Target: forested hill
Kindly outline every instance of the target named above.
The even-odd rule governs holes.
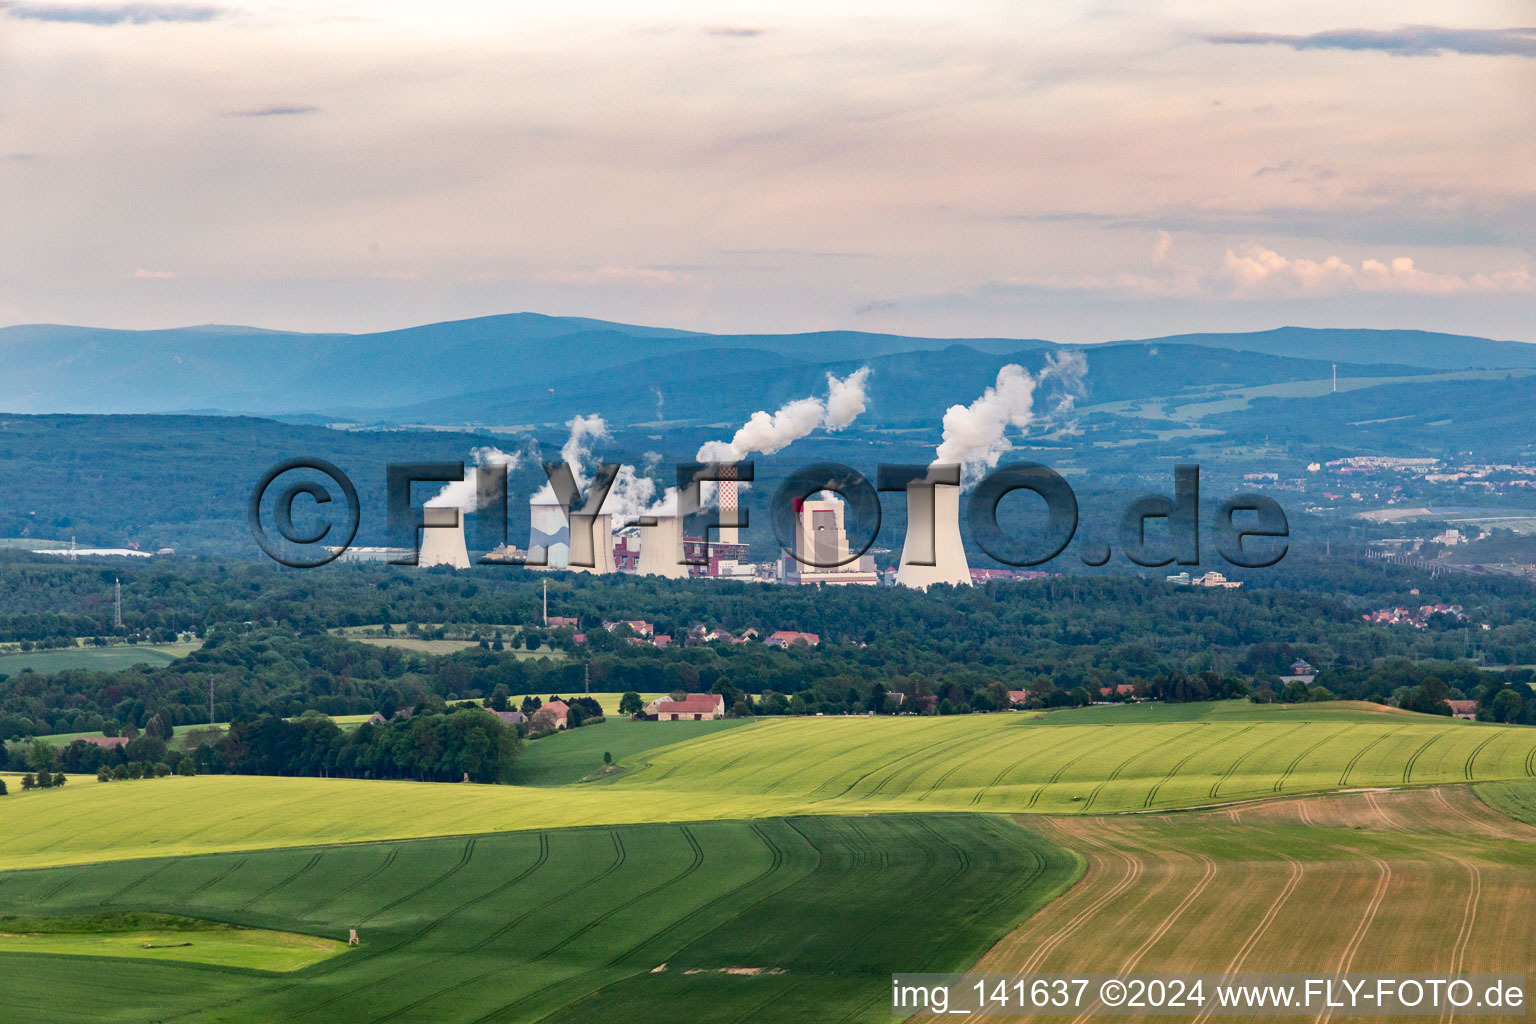
[[[375,420],[416,416],[448,417],[447,422],[492,422],[523,401],[532,405],[512,422],[537,422],[595,410],[625,423],[697,415],[686,400],[690,392],[709,397],[716,414],[737,418],[737,402],[771,400],[762,387],[802,387],[833,368],[892,357],[953,350],[987,358],[1044,352],[1058,346],[1039,339],[909,337],[848,331],[720,335],[521,313],[366,334],[305,334],[219,326],[143,331],[40,325],[0,328],[0,358],[7,370],[0,382],[0,412],[222,412],[351,415]],[[1264,383],[1266,360],[1369,366],[1445,370],[1491,367],[1536,368],[1536,346],[1417,331],[1311,330],[1283,327],[1271,332],[1190,335],[1128,342],[1149,351],[1174,345],[1238,355],[1257,374],[1247,384]],[[923,378],[943,402],[970,400],[975,390],[950,395],[945,388],[959,366]],[[1195,364],[1178,381],[1183,387],[1212,385]],[[617,375],[631,386],[623,395],[606,393]],[[555,416],[542,411],[551,392],[561,402]],[[571,403],[601,399],[604,407],[575,410]],[[912,397],[886,392],[893,409]],[[736,378],[749,371],[756,390]]]

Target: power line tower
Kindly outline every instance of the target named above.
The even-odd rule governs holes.
[[[122,607],[122,591],[120,579],[115,579],[115,586],[114,617],[114,628],[119,631],[123,630]]]

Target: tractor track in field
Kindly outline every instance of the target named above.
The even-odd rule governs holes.
[[[306,916],[329,904],[388,869],[393,865],[401,848],[401,844],[395,844],[380,864],[340,889],[324,895],[318,900],[303,909],[302,913]]]
[[[1140,946],[1127,957],[1117,971],[1121,974],[1127,974],[1134,970],[1146,954],[1174,925],[1200,896],[1215,878],[1217,873],[1217,862],[1203,852],[1195,854],[1205,866],[1201,877],[1185,896],[1163,919]],[[1103,1004],[1097,1001],[1074,1020],[1072,1024],[1082,1024],[1093,1016],[1093,1011]]]
[[[772,853],[769,867],[750,880],[720,895],[657,932],[646,937],[645,942],[653,941],[739,893],[755,886],[761,881],[779,871],[787,860],[787,855],[763,830],[754,825],[753,830]],[[761,895],[695,939],[689,945],[696,945],[726,924],[737,919],[792,883],[795,879],[788,879],[783,886]],[[572,979],[562,980],[520,997],[516,1002],[505,1004],[477,1018],[472,1024],[487,1024],[531,997],[558,984],[568,984]],[[638,945],[619,954],[602,967],[590,970],[576,977],[586,977],[601,970],[616,967],[627,957],[637,953]],[[821,851],[797,828],[789,825],[816,853],[818,866],[821,859]],[[586,994],[583,999],[591,998],[601,992],[601,988]],[[489,972],[475,981],[492,976],[495,972]]]
[[[1484,749],[1497,739],[1501,738],[1504,733],[1495,732],[1476,746],[1467,758],[1464,764],[1464,778],[1468,781],[1474,781],[1474,768],[1477,757]]]
[[[1414,752],[1405,764],[1401,781],[1405,784],[1410,784],[1413,770],[1421,756],[1432,746],[1446,734],[1438,733],[1418,748]]]
[[[1044,784],[1036,788],[1025,807],[1034,807],[1042,793],[1050,786],[1056,784],[1065,772],[1082,759],[1092,753],[1096,753],[1104,747],[1112,746],[1117,741],[1117,737],[1110,736],[1106,743],[1084,750],[1057,768]]]
[[[319,863],[324,854],[323,849],[308,860],[305,864],[278,882],[253,896],[235,909],[244,911],[260,900],[270,895],[305,874]]]
[[[987,785],[974,794],[970,802],[972,806],[978,805],[986,795],[990,791],[1001,783],[1002,779],[1029,761],[1038,759],[1041,755],[1053,752],[1060,746],[1070,743],[1073,738],[1071,735],[1065,735],[1056,742],[1047,744],[1043,749],[1032,751],[1003,768],[998,773]]]
[[[1254,723],[1231,735],[1221,737],[1203,747],[1189,753],[1179,760],[1149,791],[1142,804],[1143,808],[1150,808],[1154,802],[1157,794],[1164,785],[1179,773],[1185,764],[1199,754],[1204,753],[1223,743],[1237,738],[1257,727],[1258,723]]]
[[[1346,764],[1341,773],[1338,785],[1342,787],[1347,785],[1349,776],[1362,758],[1367,753],[1377,745],[1388,739],[1401,733],[1401,728],[1390,732],[1384,732],[1356,752]]]
[[[1239,766],[1249,757],[1270,743],[1284,740],[1305,728],[1305,725],[1296,725],[1288,731],[1263,742],[1241,754],[1213,784],[1208,793],[1208,799],[1217,800],[1219,790],[1235,773]]]
[[[182,896],[180,900],[189,901],[220,882],[234,872],[240,870],[249,859],[249,855],[237,857],[238,856],[229,855],[233,863],[223,871],[214,875]]]
[[[178,862],[174,859],[167,859],[157,867],[139,876],[100,901],[100,905],[105,906],[114,902],[120,897],[138,886],[168,870]]]
[[[1464,910],[1462,923],[1455,943],[1453,947],[1449,972],[1453,977],[1463,974],[1466,952],[1476,920],[1477,912],[1481,889],[1481,870],[1477,865],[1455,854],[1446,854],[1467,869],[1469,876],[1469,895]],[[1447,1024],[1455,1018],[1455,1007],[1449,1007],[1440,1017],[1442,1024]]]
[[[984,753],[990,753],[994,748],[1001,747],[1005,748],[1018,741],[1016,736],[1005,736],[1000,740],[991,737],[992,742],[980,742],[967,749],[963,755],[957,756],[955,763],[940,775],[921,795],[916,798],[919,803],[925,801],[931,796],[951,777],[963,767],[967,766]]]
[[[1283,792],[1284,784],[1305,757],[1335,737],[1332,733],[1323,737],[1300,752],[1295,758],[1290,761],[1281,776],[1277,779],[1272,788],[1272,793],[1279,794]]]
[[[539,852],[532,864],[498,887],[486,891],[462,903],[393,944],[370,952],[368,958],[380,956],[399,948],[403,945],[419,940],[445,921],[460,912],[508,889],[530,876],[548,862],[550,845],[547,832],[539,832],[538,836],[539,842]],[[306,1006],[296,1017],[300,1017],[354,995],[359,989],[351,988],[320,1003]],[[456,952],[432,961],[427,966],[433,966],[460,954]],[[274,995],[291,989],[302,983],[296,982],[270,994]],[[488,937],[466,952],[476,950],[489,941]],[[433,882],[416,891],[423,892],[437,882]],[[450,873],[467,863],[467,858],[454,868]],[[510,923],[500,931],[498,935],[511,927]],[[431,998],[442,993],[439,989]]]
[[[1135,752],[1117,765],[1106,779],[1100,782],[1090,793],[1079,813],[1085,813],[1091,809],[1101,791],[1110,783],[1118,779],[1121,772],[1133,762],[1148,754],[1180,739],[1189,736],[1198,726],[1165,738],[1159,742]]]
[[[1233,974],[1239,971],[1252,951],[1262,939],[1304,877],[1306,865],[1287,854],[1281,853],[1291,866],[1291,874],[1285,885],[1267,909],[1264,915],[1225,968],[1224,974]],[[1212,1010],[1204,1010],[1190,1024],[1202,1024],[1212,1016]]]
[[[1035,973],[1046,958],[1064,941],[1137,882],[1145,869],[1145,863],[1138,857],[1111,848],[1079,831],[1075,836],[1097,848],[1104,864],[1108,864],[1110,855],[1120,858],[1126,863],[1126,873],[1105,892],[1101,894],[1052,933],[1037,944],[1033,953],[1017,973],[1024,974]]]
[[[1390,864],[1373,855],[1366,855],[1376,866],[1378,871],[1378,881],[1359,924],[1336,965],[1334,974],[1347,974],[1376,916],[1388,890],[1392,877],[1392,869]],[[1330,1008],[1315,1017],[1316,1024],[1325,1024],[1333,1016]],[[1354,850],[1358,855],[1362,851]]]

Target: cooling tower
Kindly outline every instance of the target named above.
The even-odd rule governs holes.
[[[674,516],[656,517],[655,525],[649,526],[642,524],[640,528],[640,553],[637,570],[638,574],[677,578],[686,578],[689,574],[688,565],[680,564],[683,556],[682,520]]]
[[[417,564],[421,569],[439,565],[449,565],[455,568],[469,568],[470,564],[466,546],[463,516],[459,508],[426,506],[423,510],[423,526],[420,531],[421,536]]]
[[[923,590],[936,583],[971,586],[971,579],[959,528],[959,485],[932,484],[932,519],[929,513],[928,488],[909,483],[907,490],[908,525],[896,582],[901,585]],[[934,561],[933,565],[911,564],[911,559]],[[933,551],[928,548],[930,535],[933,542]]]
[[[530,502],[530,536],[528,554],[531,568],[563,569],[567,567],[570,550],[570,530],[565,510],[549,496],[541,502],[537,494]]]
[[[601,514],[594,517],[574,516],[570,537],[569,557],[567,567],[570,571],[601,574],[613,573],[617,571],[614,561],[614,542],[611,515]]]

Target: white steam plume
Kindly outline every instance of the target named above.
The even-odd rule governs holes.
[[[425,503],[425,507],[444,508],[457,508],[464,512],[472,512],[479,508],[477,467],[503,465],[509,474],[521,466],[522,452],[506,453],[495,447],[485,446],[472,449],[470,455],[474,465],[466,467],[463,480],[449,483],[436,495]]]
[[[588,481],[586,463],[590,460],[595,442],[606,439],[610,436],[605,420],[599,414],[576,416],[566,424],[569,430],[568,438],[561,448],[561,458],[570,467],[579,490],[585,491]],[[532,504],[555,504],[558,500],[551,485],[547,482],[533,497]]]
[[[1063,354],[1051,353],[1040,373],[1033,377],[1018,364],[1007,364],[999,370],[995,384],[968,406],[954,405],[943,416],[943,438],[934,460],[936,464],[962,464],[964,471],[964,483],[972,484],[997,464],[1002,455],[1014,446],[1006,434],[1009,425],[1022,430],[1037,420],[1034,403],[1036,390],[1049,383],[1059,388],[1061,392],[1051,412],[1056,415],[1070,411],[1076,395],[1081,392],[1087,368],[1082,353],[1070,352]]]
[[[828,395],[826,399],[807,397],[790,402],[771,415],[765,411],[756,411],[729,441],[710,441],[700,447],[695,459],[710,462],[736,462],[753,453],[773,454],[820,427],[833,431],[845,429],[866,409],[865,386],[870,370],[864,366],[842,380],[827,373]]]

